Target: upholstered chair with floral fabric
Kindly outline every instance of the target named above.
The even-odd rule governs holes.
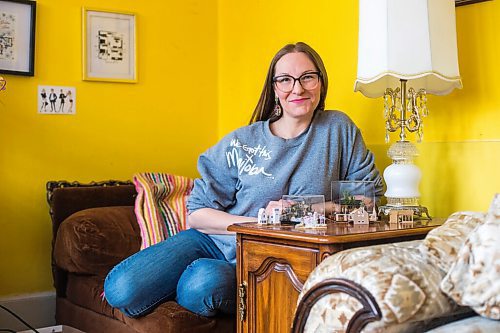
[[[309,276],[299,297],[293,332],[435,332],[473,332],[465,329],[475,328],[474,332],[500,332],[500,195],[496,195],[487,214],[474,212],[458,212],[451,215],[442,226],[433,230],[422,240],[351,249],[337,253],[324,260]]]

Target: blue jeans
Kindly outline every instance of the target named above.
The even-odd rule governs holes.
[[[235,264],[229,263],[222,253],[209,236],[194,229],[188,229],[157,244],[149,247],[129,257],[114,267],[106,277],[104,285],[105,297],[110,305],[120,310],[129,317],[138,317],[146,314],[163,302],[176,299],[179,304],[189,310],[203,316],[213,316],[220,312],[230,314],[235,313],[236,283]]]

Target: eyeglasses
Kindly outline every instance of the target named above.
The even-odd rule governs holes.
[[[296,81],[298,81],[302,88],[306,90],[311,90],[317,87],[319,80],[320,76],[320,72],[308,72],[303,74],[298,78],[288,75],[281,75],[273,77],[273,81],[278,89],[283,92],[287,93],[291,92],[294,88]]]

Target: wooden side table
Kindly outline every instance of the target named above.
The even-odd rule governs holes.
[[[237,268],[238,300],[237,333],[290,332],[297,300],[303,284],[312,270],[323,260],[330,255],[349,248],[419,239],[423,239],[429,231],[443,223],[445,219],[433,219],[398,225],[382,222],[360,226],[354,226],[347,223],[332,223],[325,229],[297,229],[292,225],[261,225],[251,222],[231,225],[227,230],[236,232],[237,242]]]

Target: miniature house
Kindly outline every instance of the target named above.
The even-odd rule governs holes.
[[[352,220],[354,224],[368,224],[369,222],[369,215],[367,211],[365,210],[364,206],[361,207],[352,211],[349,215],[350,220]]]
[[[411,210],[391,210],[389,216],[389,223],[396,223],[413,222],[413,211]]]
[[[334,217],[335,217],[335,221],[340,222],[349,222],[350,212],[347,207],[343,206],[341,206],[341,211],[339,212],[335,212]]]

